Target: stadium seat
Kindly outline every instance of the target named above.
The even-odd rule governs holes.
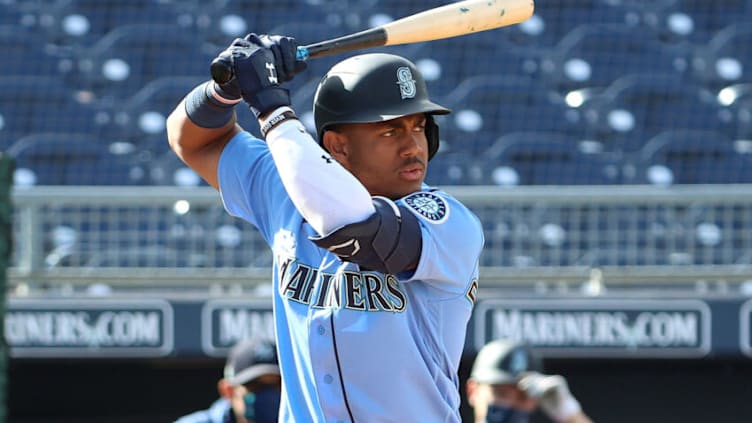
[[[187,27],[190,23],[185,16],[181,17],[178,9],[172,1],[149,0],[109,0],[105,2],[98,0],[70,0],[59,5],[53,10],[58,20],[58,34],[72,42],[87,42],[95,40],[120,27],[137,24],[146,25],[173,25]]]
[[[703,0],[682,0],[677,3],[678,9],[690,16],[698,33],[697,41],[701,41],[706,40],[722,29],[735,24],[747,24],[752,23],[752,3],[748,0],[715,0],[711,1]]]
[[[540,73],[540,64],[546,50],[532,46],[526,47],[513,44],[506,40],[495,31],[487,31],[459,37],[420,43],[417,50],[406,52],[407,57],[411,58],[421,68],[427,81],[430,92],[436,97],[446,97],[452,89],[466,79],[484,75],[494,75],[508,77],[521,77],[536,78]]]
[[[619,183],[619,176],[615,165],[601,156],[581,152],[574,138],[555,132],[536,131],[538,132],[521,132],[505,134],[497,139],[496,143],[480,156],[485,163],[485,167],[491,173],[490,177],[494,184],[507,186],[512,185],[603,185]]]
[[[637,151],[651,137],[670,128],[715,130],[726,133],[733,129],[729,120],[725,118],[714,94],[688,81],[683,81],[670,74],[629,74],[616,80],[609,86],[582,106],[582,114],[589,131],[604,144],[606,151],[624,152]]]
[[[209,64],[218,52],[208,51],[196,35],[175,25],[135,24],[116,28],[98,41],[95,45],[83,52],[79,62],[80,85],[95,94],[100,101],[120,101],[133,95],[151,81],[161,77],[196,76],[207,78],[209,74]]]
[[[99,135],[104,126],[97,108],[87,97],[69,89],[63,79],[52,76],[1,76],[0,81],[0,149],[4,149],[21,137],[37,132],[85,132],[93,136]]]
[[[20,186],[41,185],[127,185],[132,184],[129,177],[129,167],[117,156],[111,153],[105,144],[88,133],[57,133],[36,133],[19,139],[7,149],[7,154],[16,160],[16,172],[15,183]]]
[[[518,25],[512,26],[506,31],[515,42],[528,44],[532,42],[539,45],[554,46],[569,32],[582,25],[587,25],[596,23],[605,24],[612,24],[627,27],[634,27],[639,23],[639,19],[634,12],[628,6],[630,2],[602,0],[549,0],[535,3],[535,17]]]
[[[4,61],[3,69],[0,73],[3,77],[10,76],[66,76],[73,66],[73,55],[60,50],[46,44],[45,40],[36,31],[24,31],[15,26],[3,25],[0,29],[0,51],[9,59]]]
[[[725,87],[719,91],[718,97],[719,101],[730,113],[733,127],[733,131],[732,135],[735,140],[744,143],[752,144],[752,82],[747,82],[732,85]],[[745,148],[742,144],[742,148],[749,152],[752,146]]]
[[[180,160],[174,152],[170,150],[165,152],[160,155],[155,154],[154,158],[144,164],[146,167],[146,180],[149,185],[191,187],[208,185],[197,173]]]
[[[163,76],[148,83],[130,97],[115,104],[113,109],[113,130],[115,134],[114,141],[132,143],[137,148],[141,149],[147,146],[151,146],[162,144],[163,152],[167,147],[165,122],[168,116],[175,108],[186,94],[207,78],[199,76]],[[162,141],[158,144],[154,144],[157,139]]]
[[[590,24],[580,26],[569,32],[553,49],[542,65],[542,74],[547,84],[563,94],[577,89],[598,87],[603,88],[624,75],[638,73],[653,73],[672,74],[677,80],[686,73],[688,66],[688,52],[683,48],[674,48],[660,42],[647,31],[642,31],[622,25],[606,24]]]
[[[251,2],[244,0],[212,0],[207,2],[199,2],[192,10],[190,14],[195,18],[197,28],[201,38],[210,44],[216,49],[225,47],[235,38],[242,37],[251,32],[259,34],[274,34],[290,36],[293,34],[276,32],[274,28],[284,24],[290,26],[316,24],[322,32],[322,38],[300,39],[301,44],[316,42],[325,39],[323,34],[329,33],[331,28],[336,28],[342,25],[342,21],[336,14],[329,11],[320,4],[310,4],[311,2],[292,0],[277,1],[273,0],[258,0]]]
[[[693,76],[704,85],[717,89],[730,84],[752,81],[752,17],[748,22],[730,25],[717,32],[707,44],[695,49],[692,64]]]
[[[749,154],[743,155],[735,150],[731,139],[717,132],[706,130],[668,130],[657,135],[649,140],[639,152],[639,159],[645,172],[644,176],[646,183],[673,184],[689,184],[748,183],[752,182],[752,159]],[[656,167],[662,167],[669,170],[669,174],[664,172],[668,179],[660,179],[664,175],[656,172]],[[659,179],[651,179],[659,174]]]
[[[447,95],[445,105],[454,112],[440,119],[443,138],[448,140],[450,144],[476,154],[487,148],[502,134],[527,130],[547,130],[565,132],[579,128],[571,119],[570,110],[558,95],[527,78],[490,75],[482,75],[468,78],[461,83]]]
[[[484,167],[484,161],[479,157],[461,149],[454,149],[450,151],[441,149],[431,160],[428,166],[426,178],[426,183],[435,186],[460,185],[488,185],[492,183],[490,170]]]
[[[704,44],[721,28],[734,22],[749,20],[749,15],[743,11],[746,7],[742,3],[747,0],[725,0],[717,1],[695,0],[667,0],[653,2],[654,1],[627,1],[627,3],[634,12],[640,15],[640,28],[652,33],[663,42],[674,45],[686,43],[690,46]]]

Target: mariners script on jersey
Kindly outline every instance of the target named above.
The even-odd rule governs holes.
[[[364,271],[312,243],[308,238],[317,235],[294,207],[281,182],[266,144],[245,132],[235,136],[225,148],[219,163],[219,188],[227,212],[249,222],[258,228],[274,252],[274,306],[281,372],[284,382],[281,417],[286,422],[460,422],[457,371],[477,287],[478,259],[483,243],[481,227],[477,217],[447,193],[427,188],[398,200],[419,218],[424,244],[418,268],[407,274],[393,275]]]

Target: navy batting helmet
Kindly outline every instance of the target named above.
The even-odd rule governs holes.
[[[355,56],[344,60],[333,66],[320,82],[315,94],[313,110],[318,140],[322,146],[324,132],[333,125],[349,123],[368,123],[385,121],[423,112],[427,114],[426,135],[428,141],[429,159],[435,154],[439,146],[439,131],[432,115],[450,113],[449,109],[433,102],[429,99],[425,81],[418,69],[412,62],[400,56],[381,53],[373,53]]]

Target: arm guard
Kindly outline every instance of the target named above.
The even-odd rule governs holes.
[[[310,237],[315,244],[332,252],[342,260],[358,264],[362,269],[373,270],[387,274],[397,274],[404,271],[415,269],[420,258],[422,247],[422,237],[420,225],[416,217],[405,207],[396,205],[393,201],[383,197],[374,197],[373,202],[376,212],[363,221],[345,225],[322,237]]]

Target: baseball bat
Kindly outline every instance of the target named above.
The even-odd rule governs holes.
[[[531,17],[534,11],[534,0],[463,0],[427,10],[393,21],[383,25],[340,37],[298,47],[297,58],[303,60],[339,53],[374,47],[404,44],[435,40],[465,35],[520,23]],[[220,84],[226,83],[233,77],[232,64],[227,61],[217,58],[211,64],[212,79]]]

